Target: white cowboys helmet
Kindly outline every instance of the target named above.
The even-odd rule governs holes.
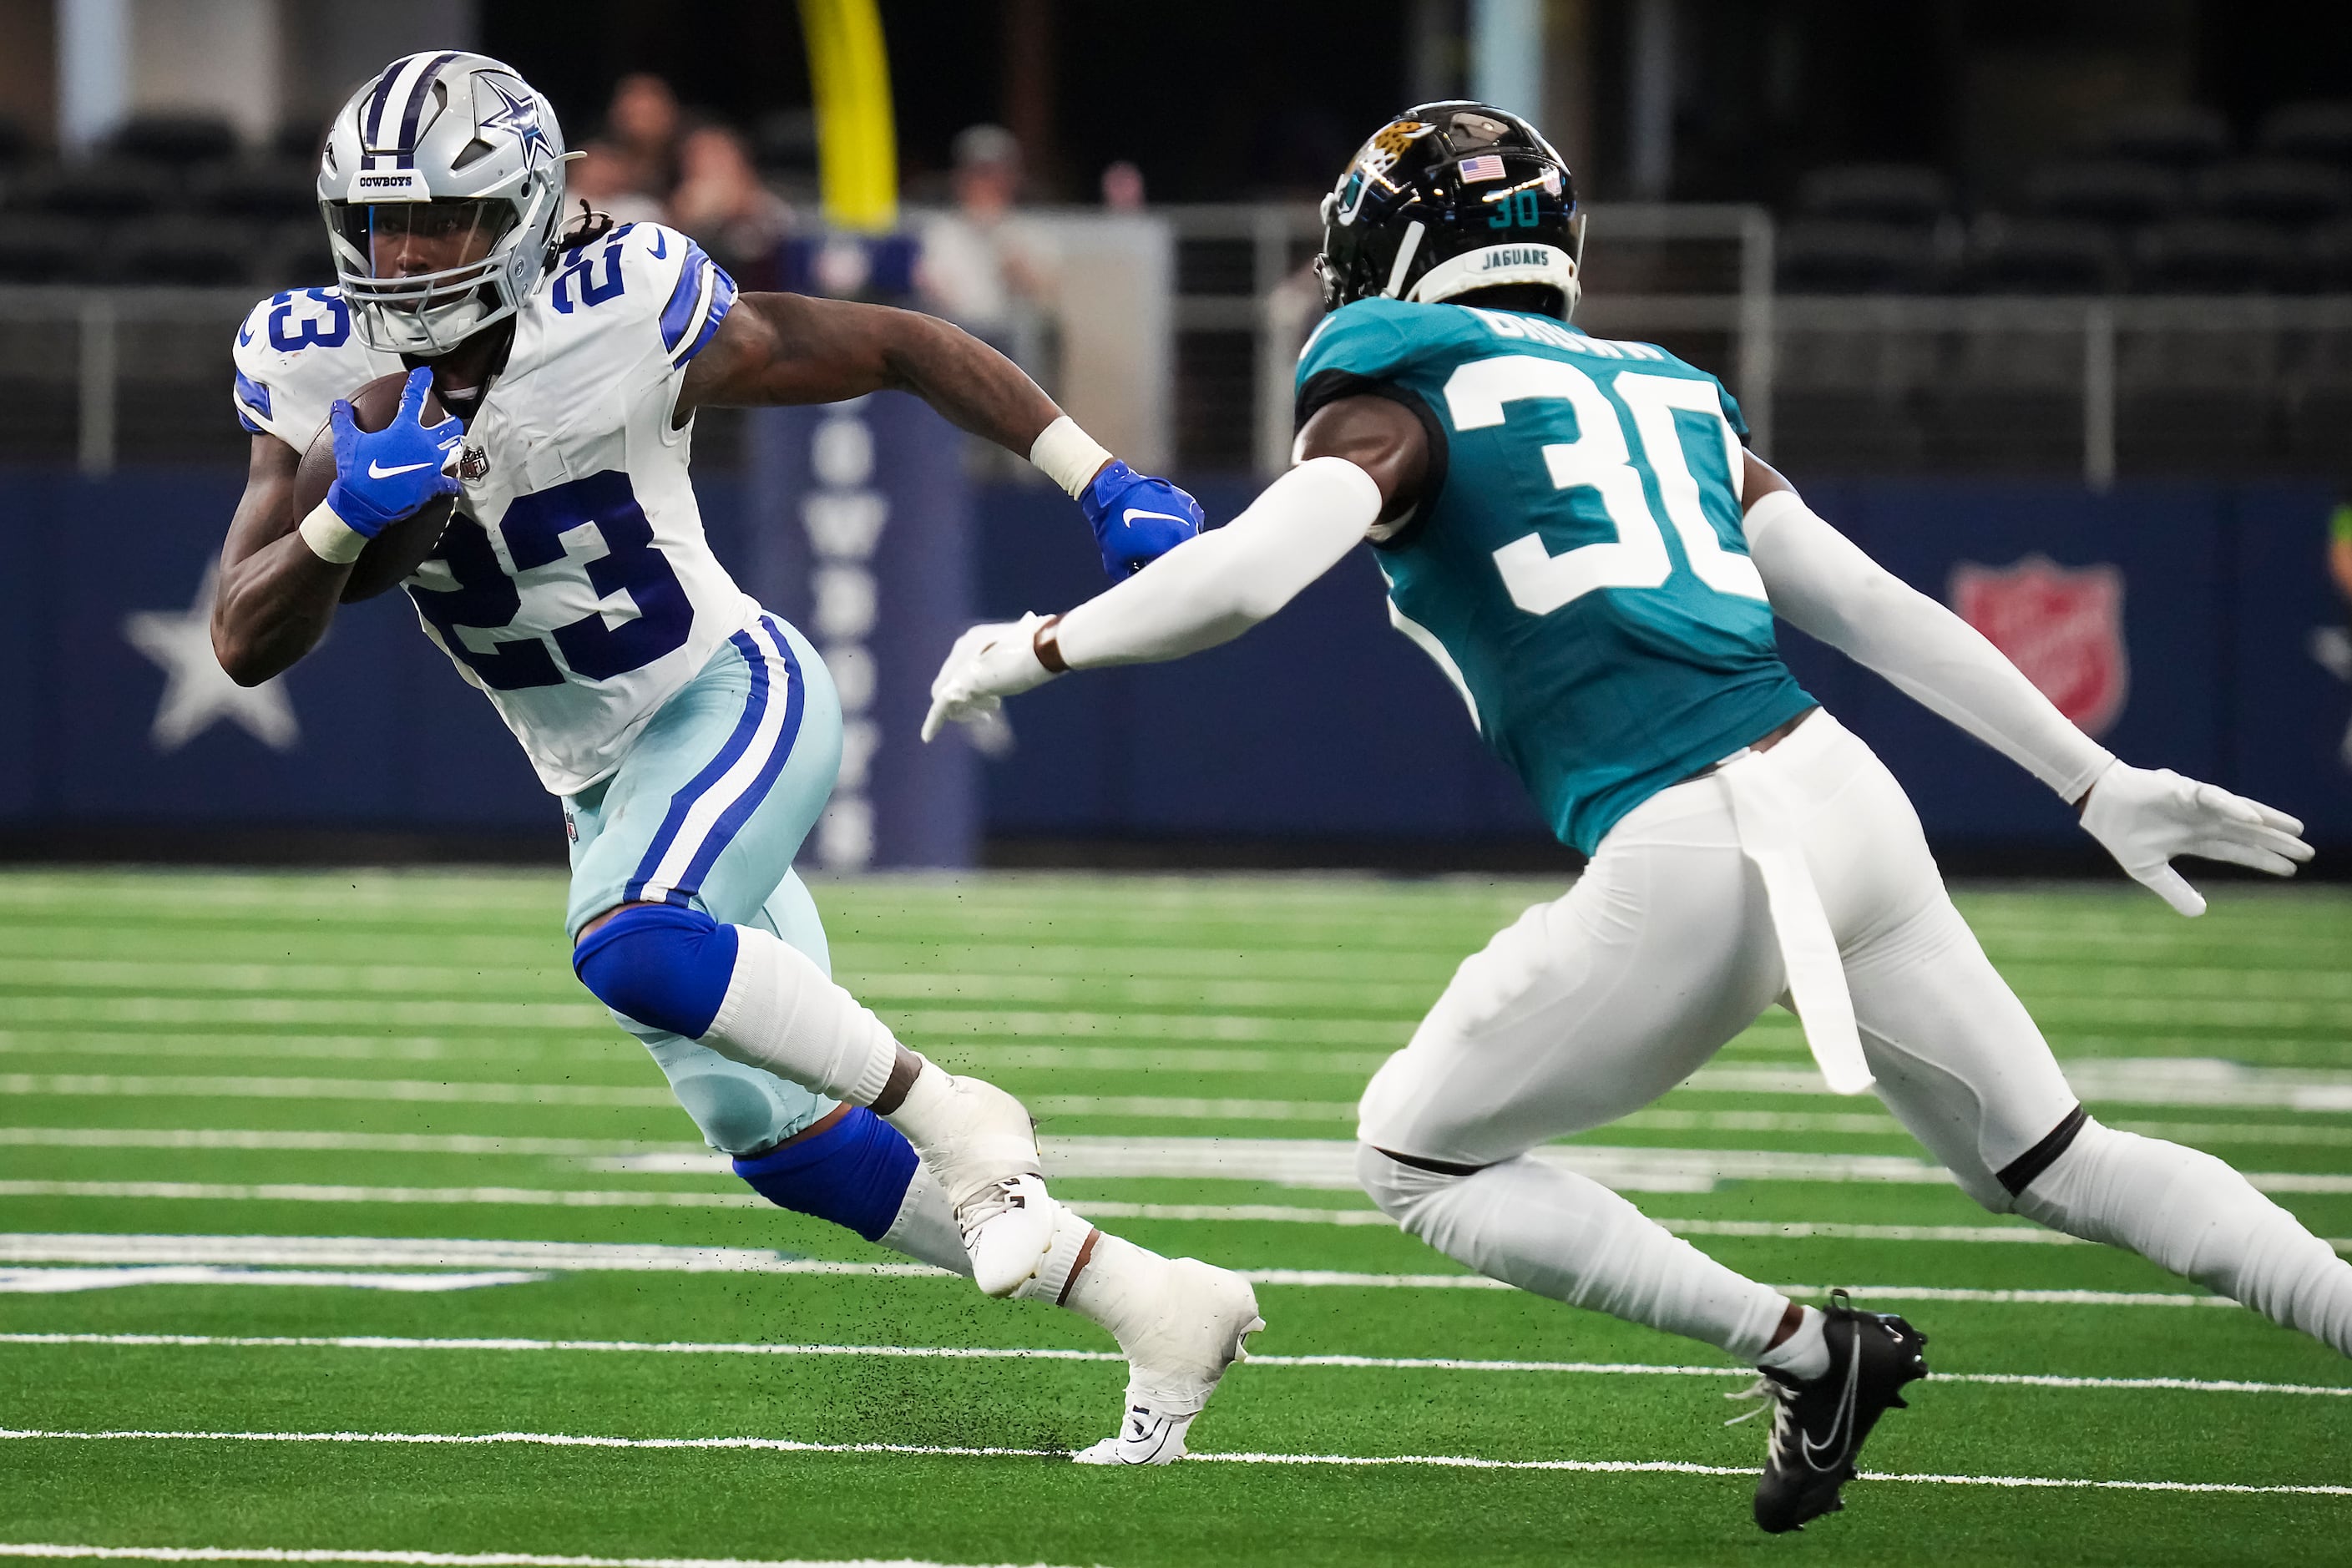
[[[380,351],[432,358],[516,311],[541,276],[555,245],[564,195],[562,136],[551,106],[510,67],[479,54],[448,51],[414,54],[391,64],[336,114],[322,157],[318,191],[343,294],[369,346]]]

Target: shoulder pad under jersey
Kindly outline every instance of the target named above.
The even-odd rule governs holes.
[[[330,405],[379,376],[400,371],[398,356],[369,350],[353,330],[350,310],[334,287],[282,291],[257,304],[240,325],[233,349],[233,403],[240,422],[249,432],[271,434],[301,452],[326,423]]]
[[[736,298],[733,279],[690,237],[663,225],[641,222],[622,225],[608,236],[565,252],[554,275],[536,299],[551,344],[568,339],[583,347],[592,341],[619,364],[657,355],[670,372],[679,370],[708,344]]]

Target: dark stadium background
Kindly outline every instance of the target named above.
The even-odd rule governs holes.
[[[2212,777],[2302,814],[2325,845],[2352,847],[2352,647],[2328,561],[2330,521],[2352,478],[2352,11],[2267,3],[1735,4],[1726,0],[1552,0],[1539,5],[1541,113],[1597,207],[1585,321],[1596,332],[1656,340],[1726,378],[1758,417],[1760,443],[1829,515],[1924,589],[1948,595],[1962,564],[2007,571],[2051,601],[2016,624],[2121,692],[2106,741],[2134,759]],[[301,171],[320,117],[373,65],[406,48],[465,42],[510,60],[554,100],[575,147],[597,135],[617,83],[650,72],[673,89],[686,124],[730,127],[794,216],[773,276],[801,279],[820,234],[807,54],[793,6],[444,0],[398,10],[334,3],[282,11],[269,81],[284,113],[263,131],[140,89],[84,145],[59,150],[58,41],[51,6],[0,11],[0,646],[26,675],[1,693],[0,852],[27,858],[554,858],[553,812],[487,711],[387,602],[353,615],[286,684],[304,737],[282,752],[226,720],[165,749],[154,731],[167,674],[124,630],[134,616],[186,611],[239,483],[244,437],[227,413],[227,329],[268,289],[325,282]],[[1024,206],[1050,223],[1099,216],[1107,169],[1129,163],[1167,247],[1161,462],[1229,518],[1280,453],[1283,333],[1299,333],[1313,198],[1367,131],[1402,104],[1473,86],[1472,7],[1449,2],[1102,6],[1012,0],[963,5],[883,4],[903,188],[911,211],[953,205],[958,134],[996,121],[1021,148]],[[1020,704],[1013,754],[951,772],[971,829],[943,849],[886,830],[877,863],[1550,865],[1560,860],[1433,670],[1385,627],[1370,563],[1356,560],[1247,642],[1183,667],[1067,684]],[[2094,868],[2069,816],[2020,774],[1816,647],[1790,647],[1805,679],[1890,756],[1951,866],[2006,871]],[[1013,465],[971,462],[957,542],[903,573],[971,616],[1058,606],[1098,581],[1070,509]],[[803,426],[728,414],[704,419],[697,475],[713,534],[755,589],[799,616],[803,559],[778,538],[777,458]],[[884,595],[878,777],[911,777],[907,727],[945,623],[890,611]],[[1007,342],[1054,384],[1084,333],[1049,302]],[[2121,610],[2104,620],[2083,584],[2119,573]]]

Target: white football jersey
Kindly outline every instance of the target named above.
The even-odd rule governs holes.
[[[405,584],[428,634],[497,707],[551,792],[570,795],[611,773],[643,725],[757,609],[709,551],[688,473],[691,430],[670,427],[685,366],[709,341],[736,296],[731,279],[688,237],[658,225],[638,222],[564,255],[564,264],[532,292],[516,317],[511,353],[468,425],[461,458],[462,495],[436,552]],[[334,288],[283,293],[257,306],[237,335],[235,398],[241,421],[303,450],[325,422],[330,403],[402,366],[397,357],[366,349]]]

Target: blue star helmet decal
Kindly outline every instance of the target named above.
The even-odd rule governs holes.
[[[507,90],[494,77],[480,79],[503,105],[499,110],[481,122],[479,131],[505,130],[516,135],[521,142],[527,169],[535,167],[541,158],[553,159],[554,153],[539,120],[539,109],[534,96],[527,89],[520,99]]]

